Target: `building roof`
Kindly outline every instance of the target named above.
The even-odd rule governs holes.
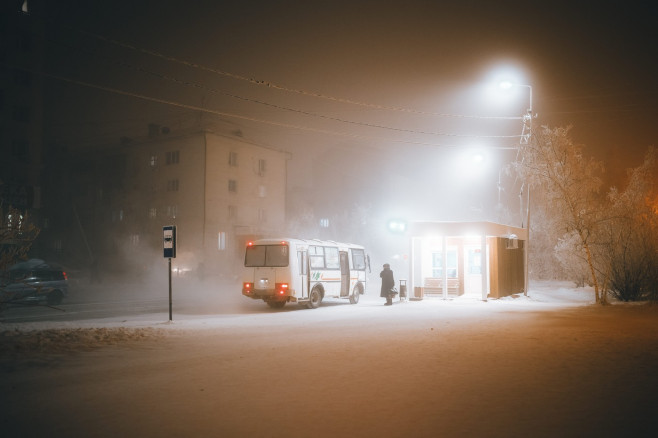
[[[409,224],[409,235],[413,237],[438,236],[481,236],[483,235],[497,237],[515,238],[526,241],[528,234],[527,228],[522,228],[485,221],[469,222],[452,222],[430,221],[414,221]]]

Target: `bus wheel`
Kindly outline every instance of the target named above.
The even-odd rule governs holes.
[[[267,301],[267,303],[270,308],[279,309],[284,307],[286,303],[285,301]]]
[[[320,289],[321,288],[316,287],[314,288],[313,288],[310,294],[310,299],[307,305],[308,308],[313,309],[318,308],[322,300],[322,293]]]
[[[357,304],[359,301],[360,296],[361,292],[361,288],[359,286],[355,286],[355,287],[352,294],[349,299],[350,303],[353,304]]]

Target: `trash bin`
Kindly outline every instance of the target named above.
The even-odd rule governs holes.
[[[400,300],[406,300],[407,298],[407,283],[406,285],[407,280],[402,280],[401,278],[400,283],[399,292],[400,296]]]

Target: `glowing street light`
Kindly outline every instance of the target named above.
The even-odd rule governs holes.
[[[521,87],[528,88],[529,92],[529,105],[526,112],[523,116],[523,128],[520,143],[523,144],[528,144],[531,136],[532,123],[533,115],[533,103],[532,86],[523,84],[519,84],[506,80],[499,82],[499,88],[502,90],[509,90],[514,87]]]
[[[393,233],[397,233],[401,234],[405,232],[407,227],[406,221],[397,219],[393,219],[395,220],[390,220],[388,223],[388,227],[389,231]]]
[[[519,84],[509,81],[501,81],[498,87],[502,90],[509,90],[513,87],[521,87],[528,88],[529,92],[529,103],[528,108],[523,116],[523,126],[520,144],[529,144],[531,138],[532,132],[533,106],[532,86],[523,84]],[[525,276],[524,295],[527,295],[529,282],[528,273],[528,258],[530,234],[529,226],[530,216],[530,190],[528,186],[527,191],[526,216],[525,225],[528,231],[524,251]],[[523,188],[526,186],[523,184],[519,194],[522,226],[523,228]]]

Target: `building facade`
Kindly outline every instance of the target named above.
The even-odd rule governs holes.
[[[187,134],[157,134],[142,144],[130,146],[126,154],[126,176],[121,193],[117,192],[112,203],[111,221],[121,231],[118,235],[125,239],[124,243],[138,252],[162,248],[162,226],[174,224],[177,228],[177,255],[174,265],[179,276],[195,270],[199,275],[233,273],[237,265],[241,266],[247,240],[279,234],[285,225],[286,183],[287,162],[285,153],[246,142],[239,138],[220,135],[206,130]]]
[[[21,4],[15,1],[4,3],[0,8],[0,192],[2,199],[1,208],[11,206],[23,211],[39,207],[40,190],[41,182],[40,177],[44,161],[43,140],[43,80],[40,74],[43,62],[44,40],[43,36],[44,28],[42,23],[31,19],[21,11]]]

